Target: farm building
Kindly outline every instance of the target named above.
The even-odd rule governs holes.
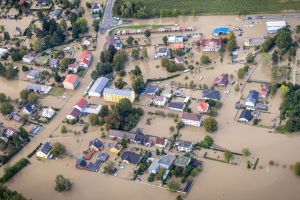
[[[254,47],[262,45],[265,41],[267,39],[263,38],[245,38],[244,41],[244,46],[249,47]]]
[[[98,97],[100,97],[101,96],[104,89],[107,85],[109,81],[109,79],[105,77],[99,77],[94,83],[90,89],[88,93],[89,96]]]
[[[121,89],[105,88],[103,91],[103,96],[105,101],[108,101],[118,103],[121,99],[126,98],[130,100],[132,102],[134,102],[135,96],[135,95],[134,91],[130,90]]]
[[[51,86],[47,86],[38,84],[29,83],[26,87],[26,90],[39,93],[44,94],[48,94],[52,88]]]
[[[267,24],[266,25],[267,33],[270,34],[275,34],[281,29],[287,27],[287,25],[286,21],[269,21],[265,23]]]

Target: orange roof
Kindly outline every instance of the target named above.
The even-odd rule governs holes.
[[[82,59],[87,59],[93,54],[89,51],[83,51],[80,57]]]
[[[174,43],[174,48],[177,49],[183,49],[184,48],[184,44],[182,43],[176,43],[175,45]]]
[[[78,80],[78,76],[74,74],[71,74],[67,75],[64,81],[64,82],[68,82],[72,84],[73,84]]]
[[[199,102],[197,108],[200,112],[206,112],[208,110],[209,106],[209,104],[205,102]]]

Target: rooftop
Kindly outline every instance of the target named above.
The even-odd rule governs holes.
[[[74,74],[71,74],[67,75],[64,81],[64,82],[68,82],[72,84],[73,84],[78,80],[78,76]]]
[[[191,158],[189,157],[183,156],[179,156],[176,160],[174,164],[175,166],[184,167],[188,166],[191,160]]]
[[[185,112],[183,113],[182,114],[182,119],[194,121],[201,121],[202,115],[198,114],[188,113],[189,112]]]
[[[103,93],[104,94],[108,94],[122,96],[128,96],[128,97],[132,95],[133,91],[132,90],[118,89],[108,88],[104,88]]]

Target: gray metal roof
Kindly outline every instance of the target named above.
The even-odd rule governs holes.
[[[170,166],[174,161],[175,160],[175,156],[170,154],[166,154],[168,155],[163,155],[159,161],[159,164],[166,165]]]
[[[130,97],[133,91],[132,90],[118,89],[109,88],[105,88],[103,91],[103,94],[109,94],[121,96],[126,96]]]
[[[109,79],[105,77],[99,77],[94,83],[89,91],[90,92],[88,93],[93,92],[101,94],[108,83],[109,81]]]

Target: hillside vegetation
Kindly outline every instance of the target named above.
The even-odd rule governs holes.
[[[300,1],[290,0],[247,0],[249,1],[243,0],[162,0],[116,0],[114,10],[114,14],[121,17],[126,18],[141,18],[164,17],[169,17],[181,15],[224,14],[239,14],[262,13],[271,13],[289,11],[300,11]]]

